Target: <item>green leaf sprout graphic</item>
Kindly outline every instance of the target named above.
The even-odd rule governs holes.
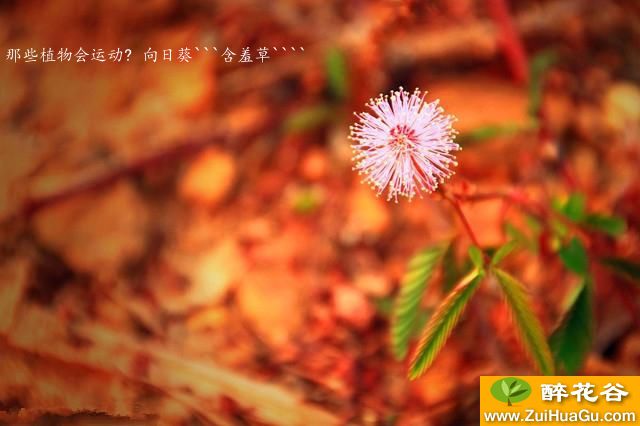
[[[491,388],[491,394],[499,401],[506,402],[508,406],[512,406],[515,403],[523,401],[531,395],[531,388],[529,384],[522,379],[511,377],[507,377],[496,381]]]

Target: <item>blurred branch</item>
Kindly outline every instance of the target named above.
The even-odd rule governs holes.
[[[415,31],[407,35],[397,37],[391,40],[388,47],[389,57],[394,63],[411,63],[424,60],[467,59],[490,59],[499,52],[500,44],[499,30],[490,20],[481,20],[474,24],[470,24],[450,29]],[[524,37],[531,37],[542,33],[547,38],[557,35],[565,30],[566,22],[578,16],[594,13],[588,2],[577,0],[563,0],[565,1],[548,2],[541,6],[533,8],[516,16],[514,20],[515,29]],[[597,3],[597,12],[600,17],[599,24],[602,30],[609,28],[619,22],[621,14],[617,6],[609,2]]]
[[[275,128],[279,122],[278,118],[274,115],[256,127],[236,134],[230,133],[227,129],[217,130],[207,135],[182,140],[164,150],[134,160],[115,168],[101,172],[90,178],[86,178],[47,194],[36,197],[26,197],[15,210],[5,217],[0,217],[0,226],[15,219],[28,218],[42,210],[79,195],[97,190],[113,184],[122,179],[130,177],[167,163],[178,161],[193,155],[207,147],[216,144],[221,144],[231,139],[251,139]]]
[[[499,43],[503,50],[509,65],[513,78],[520,84],[525,84],[528,79],[528,62],[524,47],[519,33],[515,26],[511,13],[505,0],[485,0],[489,13],[499,29]]]
[[[182,142],[163,151],[138,159],[92,178],[75,183],[63,188],[56,192],[39,197],[25,200],[19,211],[19,215],[29,217],[41,210],[78,195],[100,189],[112,184],[121,179],[135,175],[155,166],[192,155],[205,147],[223,139],[221,135],[213,135],[203,138]]]
[[[388,39],[384,46],[388,61],[393,65],[409,64],[426,60],[440,61],[464,59],[469,60],[485,60],[493,58],[500,50],[500,31],[491,20],[485,19],[478,22],[445,29],[429,30],[414,29],[410,32]],[[322,66],[322,60],[328,48],[342,45],[348,53],[357,54],[358,42],[374,38],[377,26],[363,19],[354,21],[343,31],[346,35],[329,45],[325,42],[312,42],[305,46],[305,55],[274,58],[260,67],[239,68],[222,75],[219,87],[226,93],[242,93],[268,86],[285,78],[298,75],[311,66],[318,67]],[[513,31],[519,33],[522,38],[531,37],[542,34],[546,37],[556,36],[564,32],[566,22],[576,17],[597,13],[599,30],[603,32],[619,22],[622,17],[619,8],[613,3],[599,3],[596,11],[586,2],[578,0],[561,0],[533,8],[516,16],[513,20]],[[354,38],[353,33],[360,35]]]
[[[533,200],[522,191],[519,190],[515,187],[488,191],[481,191],[469,192],[463,191],[457,192],[453,192],[449,195],[460,202],[477,202],[495,199],[501,199],[506,202],[516,206],[524,212],[540,219],[549,224],[550,221],[555,220],[561,223],[581,237],[585,241],[590,242],[591,238],[589,234],[577,225],[549,207],[549,203],[544,203],[539,201]]]
[[[82,365],[152,386],[197,409],[200,415],[214,424],[220,424],[219,398],[229,398],[247,410],[248,415],[260,421],[272,424],[291,425],[312,424],[320,426],[340,424],[336,415],[306,402],[302,396],[281,386],[260,382],[208,361],[202,361],[171,350],[158,343],[147,342],[139,343],[127,335],[110,329],[98,323],[85,322],[64,324],[55,315],[40,307],[29,303],[23,303],[18,308],[11,328],[6,336],[9,343],[14,347],[77,365]],[[80,347],[73,342],[84,342]]]

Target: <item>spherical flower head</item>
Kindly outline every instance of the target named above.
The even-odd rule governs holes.
[[[374,113],[365,112],[355,114],[360,120],[350,128],[351,132],[349,137],[352,141],[354,169],[364,176],[363,183],[369,184],[380,195],[387,189],[387,200],[393,199],[397,202],[399,195],[410,199],[422,192],[431,193],[439,187],[437,186],[455,173],[450,169],[458,165],[452,152],[462,149],[454,141],[456,133],[452,126],[455,119],[452,115],[445,115],[437,100],[430,103],[424,101],[424,95],[417,89],[411,94],[400,87],[398,91],[393,91],[388,95],[382,95],[366,104]]]

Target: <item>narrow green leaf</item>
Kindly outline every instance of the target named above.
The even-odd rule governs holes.
[[[492,257],[491,264],[493,266],[497,265],[505,258],[514,250],[518,247],[518,242],[514,240],[510,240],[499,248]]]
[[[623,233],[626,229],[626,224],[623,218],[612,215],[608,215],[597,213],[588,213],[586,210],[586,199],[583,193],[572,193],[564,203],[557,199],[552,199],[552,206],[554,210],[566,217],[573,222],[578,223],[591,229],[597,231],[616,237]],[[562,231],[558,233],[562,236]]]
[[[409,378],[413,380],[421,376],[432,363],[459,320],[461,315],[485,274],[475,269],[463,278],[439,306],[431,317],[424,331],[418,348],[412,360],[409,372]]]
[[[586,199],[583,193],[572,193],[565,199],[554,197],[551,200],[551,206],[554,211],[574,221],[578,221],[583,218],[585,213]]]
[[[483,270],[484,266],[484,262],[482,250],[476,246],[471,246],[469,249],[469,256],[474,266],[479,270]]]
[[[588,273],[588,260],[586,251],[582,243],[578,238],[574,237],[568,244],[560,248],[558,254],[566,268],[579,275],[584,275]]]
[[[442,264],[443,281],[442,290],[443,294],[448,294],[457,282],[473,268],[468,258],[465,258],[465,262],[459,263],[456,258],[455,246],[456,246],[455,242],[452,242],[447,249],[443,257]]]
[[[516,397],[528,391],[526,390],[528,389],[523,389],[516,392],[514,392],[509,395],[511,398]]]
[[[501,383],[501,388],[504,395],[508,397],[510,394],[510,389],[506,382],[506,380],[502,380]]]
[[[460,271],[458,263],[455,254],[455,244],[453,241],[448,247],[443,257],[442,263],[443,283],[443,291],[446,295],[454,284],[459,278]]]
[[[519,329],[523,345],[534,361],[541,372],[545,375],[552,375],[554,371],[553,361],[549,347],[545,338],[541,324],[530,308],[531,303],[523,285],[512,276],[505,272],[499,269],[494,269],[496,277],[505,295],[506,300],[512,311],[515,322]]]
[[[522,384],[518,384],[514,379],[514,381],[510,387],[512,393],[511,396],[515,396],[512,394],[514,394],[520,389],[521,385]]]
[[[343,52],[337,48],[330,48],[326,55],[326,69],[329,88],[333,96],[337,99],[343,99],[347,96],[349,88],[348,87],[348,74],[346,62]]]
[[[538,242],[527,234],[510,223],[506,223],[505,228],[505,232],[508,236],[510,240],[514,240],[519,245],[534,252],[538,252]]]
[[[592,283],[589,277],[585,277],[573,298],[568,310],[560,324],[551,336],[549,340],[554,356],[556,364],[564,369],[566,373],[573,374],[581,367],[591,347],[594,334],[593,299]]]
[[[508,397],[511,392],[509,388],[509,385],[507,385],[507,381],[505,380],[503,380],[500,382],[500,386],[504,395]]]
[[[332,116],[332,110],[328,105],[322,104],[315,105],[302,109],[287,117],[284,123],[284,130],[289,133],[303,132],[317,127],[329,121]]]
[[[613,257],[608,257],[601,260],[604,265],[608,267],[615,273],[623,278],[636,283],[636,284],[640,284],[640,263],[636,263],[625,259]]]
[[[578,193],[572,193],[562,208],[562,212],[566,217],[575,222],[579,222],[585,217],[585,213],[586,199],[584,194]]]
[[[406,355],[409,340],[412,336],[419,308],[427,283],[434,271],[437,263],[441,260],[447,245],[441,244],[436,246],[427,248],[419,252],[409,261],[406,272],[401,283],[400,293],[396,300],[392,316],[391,331],[392,350],[396,359],[403,359]]]
[[[624,219],[616,216],[610,216],[599,214],[589,214],[584,218],[583,222],[586,226],[594,230],[599,231],[614,237],[618,236],[625,232],[626,226]]]
[[[542,92],[544,77],[547,71],[556,61],[556,55],[553,51],[547,50],[535,55],[530,62],[529,76],[530,74],[529,95],[529,111],[530,115],[536,118],[542,102]]]
[[[478,127],[467,132],[462,133],[456,138],[456,142],[463,146],[467,146],[474,143],[477,143],[501,137],[509,137],[528,130],[530,126],[524,126],[514,123],[503,123],[505,124],[490,125]]]

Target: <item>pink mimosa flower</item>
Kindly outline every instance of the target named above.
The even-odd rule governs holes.
[[[460,146],[454,142],[456,132],[452,127],[455,117],[444,114],[438,100],[430,103],[424,101],[424,95],[417,89],[411,94],[400,87],[399,91],[392,91],[390,95],[382,95],[366,104],[374,113],[363,112],[355,115],[359,118],[359,122],[350,127],[351,133],[349,137],[352,141],[354,169],[365,176],[363,182],[369,184],[379,195],[387,190],[387,200],[393,199],[397,202],[399,196],[405,196],[410,200],[421,191],[428,193],[435,191],[439,185],[454,174],[450,167],[458,166],[452,151],[461,150]]]

